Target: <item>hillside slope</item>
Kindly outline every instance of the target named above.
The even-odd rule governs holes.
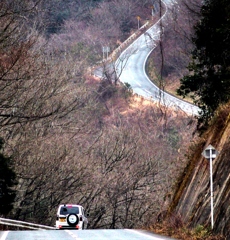
[[[209,228],[211,224],[210,215],[211,208],[210,205],[210,182],[209,161],[201,155],[202,151],[211,143],[220,153],[217,158],[213,162],[213,180],[214,202],[214,232],[223,234],[230,240],[230,219],[229,215],[230,209],[229,205],[230,201],[230,173],[229,175],[230,163],[230,104],[227,104],[221,107],[217,112],[208,130],[201,136],[199,140],[190,150],[189,163],[183,174],[181,177],[181,181],[178,185],[177,194],[176,192],[171,210],[175,210],[176,214],[181,215],[184,221],[188,223],[192,227],[199,225],[203,225]]]

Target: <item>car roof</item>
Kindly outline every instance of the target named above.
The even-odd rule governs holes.
[[[81,205],[75,204],[62,204],[58,206],[61,207],[65,207],[63,206],[70,207],[83,207]]]

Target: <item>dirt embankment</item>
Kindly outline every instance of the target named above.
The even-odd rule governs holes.
[[[222,234],[230,240],[230,173],[230,112],[230,104],[221,107],[214,118],[212,123],[209,128],[201,137],[198,142],[191,147],[189,159],[191,159],[178,184],[178,189],[171,207],[171,211],[176,212],[176,214],[181,215],[184,221],[188,222],[190,226],[195,227],[199,225],[205,226],[209,228],[211,225],[210,212],[211,214],[210,181],[210,172],[209,161],[202,156],[202,151],[210,144],[216,148],[219,152],[217,158],[213,160],[213,180],[214,202],[214,225],[213,232]]]

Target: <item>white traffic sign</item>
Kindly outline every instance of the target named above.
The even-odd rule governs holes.
[[[211,159],[209,158],[213,159],[216,158],[219,153],[212,145],[209,145],[202,153],[202,155],[207,159]]]

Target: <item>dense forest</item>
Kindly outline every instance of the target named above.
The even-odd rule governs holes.
[[[7,212],[1,211],[2,216],[44,224],[53,225],[57,206],[62,203],[78,203],[83,205],[90,214],[89,221],[89,228],[130,228],[146,226],[156,220],[160,213],[166,210],[172,198],[176,180],[186,165],[187,160],[184,156],[194,136],[196,121],[193,117],[135,97],[127,86],[113,83],[110,78],[96,79],[89,73],[103,59],[102,46],[110,46],[111,51],[137,30],[137,15],[141,24],[158,19],[164,8],[158,0],[85,0],[52,0],[48,1],[36,0],[2,0],[0,4],[0,129],[2,162],[9,158],[10,164],[0,165],[9,170],[13,170],[12,179],[5,188],[14,200]],[[153,81],[163,81],[163,87],[178,86],[179,79],[188,72],[186,68],[189,62],[190,50],[194,50],[194,43],[189,39],[193,33],[193,25],[200,17],[200,1],[183,1],[171,8],[167,23],[164,27],[164,34],[156,51],[151,56],[149,67],[155,70],[157,78]]]

